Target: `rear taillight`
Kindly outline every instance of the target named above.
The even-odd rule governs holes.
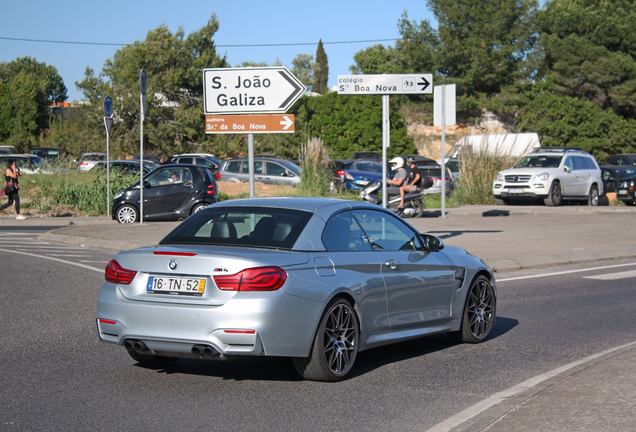
[[[216,172],[215,177],[216,180],[220,180],[221,178],[221,174],[218,172]]]
[[[342,170],[338,170],[334,173],[338,176],[344,176],[346,173],[346,171]]]
[[[287,275],[285,271],[278,267],[262,267],[247,269],[233,275],[218,275],[214,276],[215,282],[219,289],[231,291],[271,291],[279,289],[285,282]]]
[[[208,185],[207,188],[206,194],[210,195],[214,195],[214,186],[212,185]]]
[[[111,260],[107,265],[105,271],[105,280],[108,282],[125,285],[127,285],[131,283],[137,272],[135,271],[125,269],[121,267],[117,261]]]

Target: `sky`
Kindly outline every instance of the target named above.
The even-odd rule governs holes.
[[[74,83],[83,80],[86,68],[91,67],[98,75],[106,61],[125,45],[144,40],[147,32],[165,24],[174,35],[181,27],[187,36],[205,26],[214,12],[219,22],[219,29],[214,37],[218,55],[225,56],[231,67],[239,67],[244,61],[274,64],[278,61],[291,70],[293,59],[299,54],[315,55],[318,41],[322,39],[329,66],[329,87],[335,87],[338,75],[349,75],[355,53],[378,43],[388,47],[399,37],[398,22],[406,9],[410,21],[419,22],[426,19],[436,27],[433,14],[429,11],[424,0],[324,0],[318,1],[296,0],[181,0],[177,1],[157,0],[100,1],[88,0],[0,0],[0,62],[9,62],[26,56],[56,68],[67,88],[69,102],[83,100],[83,96]]]

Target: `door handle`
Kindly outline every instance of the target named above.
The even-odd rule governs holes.
[[[393,270],[397,269],[399,267],[399,263],[396,261],[392,259],[387,261],[386,260],[385,265],[388,267]]]

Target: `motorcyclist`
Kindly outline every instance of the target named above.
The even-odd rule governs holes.
[[[391,168],[395,173],[392,179],[386,179],[387,186],[386,190],[388,195],[399,195],[401,187],[404,185],[408,174],[404,167],[404,159],[401,157],[397,157],[390,160],[389,164]]]
[[[407,164],[409,167],[408,176],[408,180],[400,189],[400,193],[401,199],[398,208],[402,208],[404,205],[405,194],[410,192],[415,191],[419,188],[422,179],[419,171],[415,163],[415,159],[410,157],[407,160]]]

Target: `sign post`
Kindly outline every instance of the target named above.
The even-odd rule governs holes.
[[[106,162],[107,160],[106,168],[107,190],[107,195],[106,199],[107,203],[107,215],[110,215],[110,181],[109,174],[110,170],[109,143],[109,138],[110,132],[112,128],[113,120],[112,116],[113,110],[112,101],[110,97],[106,96],[103,101],[104,123],[106,131],[106,156],[107,154]]]
[[[248,132],[249,197],[255,197],[254,176],[254,133],[294,133],[294,116],[286,115],[277,117],[261,115],[239,116],[221,116],[221,114],[261,114],[284,113],[306,92],[306,87],[285,67],[248,67],[244,68],[216,68],[203,70],[204,110],[206,117],[206,133],[233,133]]]
[[[139,220],[140,224],[143,224],[143,218],[144,214],[143,207],[143,192],[144,188],[143,181],[144,176],[143,161],[143,124],[145,116],[146,102],[146,74],[144,69],[141,69],[140,72],[140,185],[139,183],[140,191],[140,195]]]
[[[455,84],[435,86],[434,91],[434,126],[441,126],[442,132],[441,159],[441,179],[442,177],[441,192],[442,208],[441,210],[442,218],[445,218],[445,211],[446,177],[447,173],[446,168],[445,133],[445,125],[454,125],[456,122],[456,91]]]
[[[383,139],[382,148],[382,157],[384,161],[382,171],[383,180],[382,185],[382,204],[386,209],[388,200],[386,189],[387,167],[386,169],[387,149],[390,145],[389,94],[432,94],[432,74],[394,74],[390,75],[382,74],[371,74],[369,75],[338,75],[338,94],[357,95],[382,95],[382,135]]]

